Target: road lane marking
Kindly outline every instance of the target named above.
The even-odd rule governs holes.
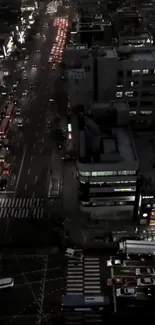
[[[27,184],[25,184],[24,190],[28,189],[27,188]]]
[[[31,156],[31,162],[33,160],[33,156]]]
[[[42,147],[40,150],[40,153],[42,153],[43,149]]]
[[[16,156],[14,156],[13,158],[13,162],[15,160]]]
[[[117,313],[117,303],[116,299],[115,286],[112,286],[112,291],[113,299],[114,313]],[[115,278],[114,277],[114,271],[112,266],[111,268],[111,279]]]
[[[38,178],[38,176],[35,177],[35,182],[37,182]]]
[[[36,132],[36,138],[38,136],[38,132]]]
[[[44,136],[42,139],[42,144],[44,141]]]
[[[15,194],[16,196],[17,187],[18,189],[19,182],[21,175],[24,163],[26,154],[26,149],[24,149],[23,157],[22,158],[20,167],[18,175],[16,184],[15,189]]]
[[[33,191],[32,196],[33,199],[35,195],[35,194]]]
[[[33,148],[35,148],[36,144],[34,142]]]
[[[28,171],[28,174],[30,174],[30,168]]]
[[[16,175],[14,173],[11,177],[10,184],[12,187],[14,184],[16,179]]]
[[[17,147],[19,147],[19,141],[17,144]]]
[[[40,125],[40,123],[38,123],[38,128]]]

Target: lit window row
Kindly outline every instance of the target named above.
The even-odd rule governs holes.
[[[140,111],[140,114],[143,115],[151,115],[152,113],[152,111],[150,110],[148,111]]]
[[[137,114],[137,112],[135,111],[129,111],[129,116],[133,116]]]
[[[125,96],[129,97],[133,97],[133,91],[126,91],[125,94]]]
[[[79,171],[79,175],[81,176],[90,177],[97,177],[104,176],[102,177],[109,176],[123,176],[123,175],[125,176],[136,175],[136,171],[134,170],[129,171],[131,170],[127,171],[107,171],[91,172],[87,172]]]

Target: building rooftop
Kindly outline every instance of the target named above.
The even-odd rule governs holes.
[[[138,31],[136,31],[135,29],[134,34],[130,28],[130,31],[127,30],[126,32],[124,31],[120,31],[118,34],[118,36],[121,38],[125,38],[123,37],[127,38],[130,37],[131,39],[136,38],[144,39],[149,38],[151,37],[149,36],[151,36],[149,32],[147,31],[142,32]]]
[[[118,48],[117,51],[118,58],[121,58],[125,60],[138,61],[154,61],[155,59],[155,47],[145,48],[146,47],[139,48],[135,48],[126,46],[122,46]]]
[[[129,129],[126,125],[128,108],[125,104],[121,103],[119,108],[119,103],[103,103],[105,104],[94,105],[91,111],[91,116],[87,117],[84,117],[84,128],[80,129],[79,152],[79,161],[83,164],[87,164],[87,170],[92,168],[92,164],[96,165],[95,169],[100,170],[106,170],[136,170],[138,166],[138,162],[136,153],[131,134]]]
[[[153,132],[149,132],[147,133],[138,133],[135,135],[134,136],[134,141],[136,148],[137,153],[139,161],[139,166],[140,172],[145,178],[149,184],[149,189],[154,191],[155,187],[155,133]]]

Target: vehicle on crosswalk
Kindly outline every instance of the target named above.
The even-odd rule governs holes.
[[[135,273],[137,275],[143,276],[150,275],[154,276],[155,274],[155,269],[153,268],[136,268]]]
[[[146,287],[155,286],[155,279],[152,277],[139,277],[141,278],[137,278],[137,286]]]
[[[83,259],[83,255],[82,252],[77,251],[76,249],[68,248],[67,248],[65,253],[65,257],[66,255],[69,259],[70,258],[81,261]]]
[[[14,285],[14,279],[10,277],[6,277],[8,278],[0,278],[0,289],[4,289],[13,287]]]
[[[116,291],[116,296],[122,298],[133,298],[137,296],[136,288],[128,287],[124,287],[126,288],[117,288]]]

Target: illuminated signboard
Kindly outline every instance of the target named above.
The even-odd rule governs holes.
[[[69,44],[67,45],[66,46],[66,50],[86,50],[87,49],[87,45],[73,44]]]
[[[84,79],[85,77],[85,70],[83,69],[70,69],[68,72],[68,78],[71,79]]]

